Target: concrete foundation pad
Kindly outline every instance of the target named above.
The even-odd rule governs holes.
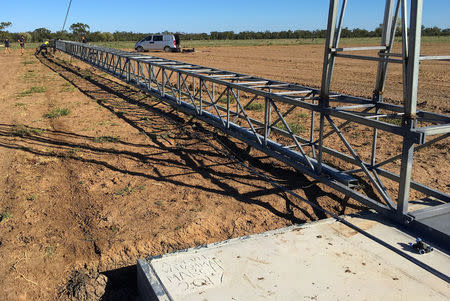
[[[422,255],[415,253],[407,244],[416,240],[373,213],[359,216],[345,217],[348,221],[395,248],[443,274],[440,278],[379,243],[333,219],[292,227],[222,242],[138,261],[138,284],[142,300],[341,300],[449,300],[450,288],[447,276],[450,271],[450,256],[438,250]]]

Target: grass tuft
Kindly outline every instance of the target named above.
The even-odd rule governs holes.
[[[246,107],[249,111],[250,110],[259,112],[263,111],[264,107],[264,105],[262,104],[253,102],[253,103],[248,104]]]
[[[110,226],[109,229],[111,232],[115,233],[119,231],[119,227],[115,226]]]
[[[18,102],[14,105],[17,107],[25,107],[26,109],[26,104],[24,103]]]
[[[120,190],[115,192],[116,195],[124,196],[125,195],[130,195],[134,190],[134,188],[130,188],[127,186]]]
[[[228,101],[226,94],[225,96],[222,96],[218,101],[219,103],[226,104]],[[230,98],[230,104],[236,103],[235,102],[235,100],[234,95],[230,95],[229,100]]]
[[[120,141],[120,137],[114,136],[99,136],[101,137],[97,137],[93,138],[93,142],[99,143],[103,143],[107,142],[111,143],[115,143]]]
[[[0,213],[0,222],[1,222],[12,217],[10,213],[7,211]]]
[[[299,133],[304,133],[306,130],[304,126],[300,124],[296,123],[288,123],[288,125],[292,132],[296,135],[301,134]],[[287,131],[287,129],[281,121],[280,121],[276,124],[276,128],[277,127],[282,130]]]
[[[43,93],[47,91],[47,88],[43,86],[34,86],[29,89],[21,92],[16,96],[19,98],[29,96],[35,93]]]
[[[397,118],[383,117],[384,118],[380,118],[380,122],[381,121],[395,125],[400,126],[402,125],[402,120],[401,118]]]
[[[305,113],[300,113],[299,116],[300,118],[305,119],[309,116]]]
[[[54,248],[51,246],[47,246],[45,250],[45,254],[50,257],[52,257],[56,252],[55,248]]]
[[[22,75],[22,79],[28,82],[31,82],[35,80],[35,74],[31,71],[33,70],[29,70],[28,72]]]
[[[41,135],[44,131],[45,130],[34,128],[30,128],[24,125],[14,125],[10,131],[10,136],[25,137],[35,135]]]
[[[60,91],[61,92],[71,92],[75,90],[75,87],[73,85],[69,84],[65,84]]]
[[[49,118],[52,119],[57,118],[63,116],[67,116],[70,112],[71,111],[67,108],[57,108],[53,109],[49,112],[45,114],[44,115],[45,118]]]

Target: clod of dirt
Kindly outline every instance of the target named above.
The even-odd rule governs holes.
[[[64,287],[62,289],[60,292],[60,299],[62,300],[81,301],[79,300],[88,301],[100,300],[104,294],[107,282],[107,278],[105,275],[99,274],[95,272],[89,273],[82,271],[74,271]]]

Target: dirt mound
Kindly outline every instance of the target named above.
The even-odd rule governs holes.
[[[88,273],[81,271],[74,271],[67,282],[67,284],[60,290],[59,295],[59,299],[63,299],[72,301],[79,300],[87,301],[100,300],[104,294],[107,282],[107,277],[104,275],[92,272]]]

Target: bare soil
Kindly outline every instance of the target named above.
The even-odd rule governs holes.
[[[327,217],[322,212],[288,196],[253,174],[229,154],[237,154],[246,164],[280,182],[306,198],[337,214],[351,213],[364,209],[354,201],[344,202],[344,197],[283,165],[217,132],[203,123],[184,115],[135,89],[62,54],[48,59],[35,57],[28,50],[23,57],[16,54],[0,57],[0,110],[2,114],[0,125],[0,293],[0,300],[133,300],[136,293],[135,280],[135,266],[137,259]],[[234,71],[313,86],[320,84],[322,46],[265,46],[261,47],[226,47],[204,48],[188,54],[158,53],[150,54]],[[423,63],[420,101],[426,109],[448,113],[450,108],[448,63]],[[333,90],[363,96],[370,96],[376,67],[365,69],[366,64],[355,65],[343,60]],[[420,157],[415,176],[429,178],[443,191],[449,188],[448,143],[442,142],[439,148]],[[394,87],[385,94],[390,100],[401,99],[401,86],[396,76],[401,71],[396,66],[391,69],[394,75],[390,82]],[[424,50],[450,53],[450,44],[424,45]],[[428,164],[429,156],[433,156],[433,175]]]
[[[304,85],[311,87],[320,87],[323,62],[323,45],[298,45],[296,46],[267,46],[245,47],[219,47],[201,48],[192,53],[173,53],[155,52],[147,54],[226,70]],[[449,62],[435,61],[422,61],[420,65],[418,97],[418,109],[443,113],[450,113],[450,85]],[[331,90],[337,92],[357,96],[371,98],[375,85],[377,69],[377,62],[341,58],[337,57]],[[390,64],[387,78],[386,89],[384,95],[387,102],[402,104],[402,68],[400,64]],[[421,55],[442,55],[450,52],[450,43],[423,43],[421,49]],[[354,54],[365,55],[371,54],[366,52],[354,52]],[[394,51],[400,52],[397,46]]]

